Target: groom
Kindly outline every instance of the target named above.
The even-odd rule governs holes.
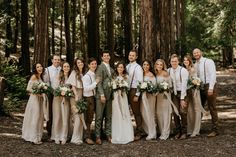
[[[101,131],[103,122],[103,118],[105,118],[105,129],[104,131],[107,137],[108,142],[111,142],[111,123],[112,103],[112,98],[110,84],[114,70],[111,68],[109,63],[110,59],[110,55],[109,51],[103,51],[101,55],[102,62],[98,67],[96,73],[96,79],[99,79],[100,82],[97,84],[96,103],[96,111],[95,128],[96,140],[96,144],[102,144],[101,138]]]

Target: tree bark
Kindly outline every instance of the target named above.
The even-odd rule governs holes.
[[[88,31],[88,53],[89,57],[99,58],[99,15],[98,4],[98,0],[89,0],[89,4],[88,19],[87,27]]]
[[[5,0],[5,4],[6,8],[5,10],[7,15],[6,24],[6,35],[5,50],[5,57],[9,57],[13,50],[13,41],[12,34],[11,19],[12,13],[11,0]]]
[[[16,53],[17,53],[17,46],[18,36],[19,32],[18,34],[19,30],[19,14],[20,16],[19,11],[19,4],[18,0],[16,0],[16,7],[14,12],[15,20],[14,36],[13,47],[13,52]]]
[[[3,113],[3,109],[4,95],[4,91],[6,84],[5,78],[4,77],[0,77],[0,115],[4,114]]]
[[[70,27],[69,12],[69,2],[68,0],[64,0],[64,19],[65,29],[66,45],[66,57],[67,61],[71,64],[69,65],[73,65],[73,54],[71,50],[71,42]]]
[[[51,29],[52,33],[51,40],[51,46],[52,54],[55,54],[55,0],[52,0],[51,3],[52,10],[51,21]]]
[[[106,9],[107,23],[107,45],[109,52],[110,50],[111,56],[111,62],[113,62],[114,58],[114,12],[113,14],[114,6],[114,0],[106,0],[106,7],[107,11]]]
[[[72,49],[73,57],[74,59],[74,54],[76,51],[76,18],[77,14],[76,9],[76,0],[71,0],[72,6]]]
[[[35,22],[34,45],[34,62],[37,63],[41,63],[45,68],[48,64],[49,53],[48,50],[48,7],[49,1],[47,0],[35,0]]]
[[[23,71],[23,75],[28,76],[26,75],[30,75],[30,61],[29,44],[29,37],[28,20],[28,0],[21,0],[21,63]]]

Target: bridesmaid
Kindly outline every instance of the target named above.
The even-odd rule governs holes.
[[[78,113],[78,110],[76,106],[76,102],[82,99],[83,93],[82,77],[85,71],[84,63],[82,59],[76,58],[74,62],[74,68],[65,84],[69,84],[72,85],[72,89],[74,94],[74,97],[70,98],[71,110],[72,118],[74,123],[73,124],[73,131],[72,136],[71,143],[78,144],[78,145],[83,143],[83,126],[86,130],[86,126],[84,121],[84,117],[83,113],[81,114]]]
[[[196,89],[189,89],[188,92],[188,104],[187,123],[187,134],[191,136],[189,137],[194,137],[200,135],[201,119],[201,113],[203,113],[205,112],[202,106],[201,101],[200,94],[200,90]],[[193,64],[192,60],[190,56],[186,56],[184,57],[183,66],[188,70],[189,74],[189,78],[196,77],[197,77],[197,72],[193,65]]]
[[[29,141],[34,143],[35,144],[42,144],[41,139],[42,139],[44,118],[48,121],[48,104],[45,102],[48,102],[46,94],[33,94],[32,91],[32,87],[34,83],[43,82],[42,74],[44,73],[44,69],[42,65],[43,64],[37,63],[33,65],[33,74],[30,79],[28,83],[27,90],[28,91],[30,95],[25,111],[22,129],[22,137],[25,141]]]
[[[170,93],[165,93],[168,94],[167,96],[162,93],[158,93],[157,96],[156,108],[157,120],[159,128],[159,130],[161,134],[159,138],[159,139],[164,140],[169,139],[171,120],[172,108],[170,100],[166,97],[168,96],[171,97]],[[157,82],[158,84],[163,82],[167,82],[171,87],[171,80],[167,71],[166,70],[166,65],[164,61],[165,60],[159,59],[155,62],[155,70]]]
[[[58,97],[54,97],[52,107],[53,118],[52,127],[51,139],[55,141],[56,144],[65,144],[67,140],[69,125],[69,120],[70,108],[69,99],[61,96],[56,96]],[[58,87],[62,85],[64,85],[68,78],[70,73],[70,66],[68,62],[64,62],[62,65],[62,68],[60,72],[59,71],[59,76],[55,79],[57,79],[56,83],[57,81],[56,87]]]
[[[126,91],[118,90],[116,91],[114,91],[113,96],[114,97],[112,101],[112,137],[111,142],[115,144],[126,144],[133,141],[134,139],[134,133],[129,110],[128,100]],[[125,69],[125,64],[123,63],[118,63],[116,68],[115,73],[116,73],[115,80],[124,80],[127,84],[129,88],[129,83],[128,76]]]
[[[155,95],[144,92],[143,94],[142,92],[142,99],[140,108],[143,119],[143,127],[144,131],[149,135],[146,138],[146,140],[151,140],[156,139],[156,132],[155,113],[155,109],[156,97]],[[151,81],[155,86],[156,82],[156,79],[152,71],[152,69],[150,61],[146,60],[144,60],[142,66],[144,73],[144,81]]]

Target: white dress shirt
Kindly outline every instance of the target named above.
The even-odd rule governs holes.
[[[195,63],[195,65],[194,65],[197,70],[198,77],[199,77],[204,84],[209,84],[209,89],[213,89],[216,82],[216,69],[214,61],[211,59],[206,58],[202,57],[201,56],[200,60]]]
[[[107,63],[103,62],[105,65],[109,73],[110,76],[111,74],[110,65]]]
[[[143,70],[141,66],[137,63],[135,62],[131,62],[133,63],[129,63],[126,67],[127,72],[128,72],[130,83],[130,88],[137,88],[137,87],[139,83],[139,82],[143,82]],[[138,96],[141,94],[138,92],[135,94]]]
[[[97,84],[95,80],[95,73],[90,70],[82,77],[83,87],[83,95],[86,97],[95,96],[96,92],[96,86]]]
[[[57,78],[61,69],[61,68],[60,66],[56,67],[53,65],[49,66],[49,67],[45,69],[44,80],[47,84],[48,83],[54,90],[57,86],[58,84],[58,78]]]
[[[181,93],[180,99],[184,99],[187,94],[186,89],[187,91],[187,85],[189,74],[189,73],[184,67],[180,66],[179,65],[176,69],[170,68],[168,70],[170,74],[171,79],[173,83],[174,93],[177,94],[174,92],[180,91]]]

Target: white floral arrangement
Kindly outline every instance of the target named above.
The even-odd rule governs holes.
[[[164,81],[162,82],[157,84],[157,90],[159,93],[168,92],[170,91],[170,86],[168,82]]]
[[[32,93],[35,94],[41,94],[45,93],[48,94],[52,92],[52,88],[46,83],[42,82],[36,82],[38,83],[34,83],[32,87]]]
[[[198,77],[192,77],[188,80],[188,84],[186,85],[188,85],[188,89],[201,89],[203,86],[203,84],[200,78]]]
[[[146,92],[152,94],[156,93],[157,91],[157,89],[155,85],[150,81],[145,81],[141,83],[142,82],[140,82],[137,87],[140,92]]]
[[[68,85],[62,85],[58,87],[57,87],[54,92],[55,97],[56,96],[71,97],[73,96],[73,92],[70,86]]]
[[[122,91],[126,91],[127,93],[129,86],[128,82],[122,79],[118,79],[120,78],[116,79],[113,79],[111,82],[111,86],[113,91],[122,90]]]

